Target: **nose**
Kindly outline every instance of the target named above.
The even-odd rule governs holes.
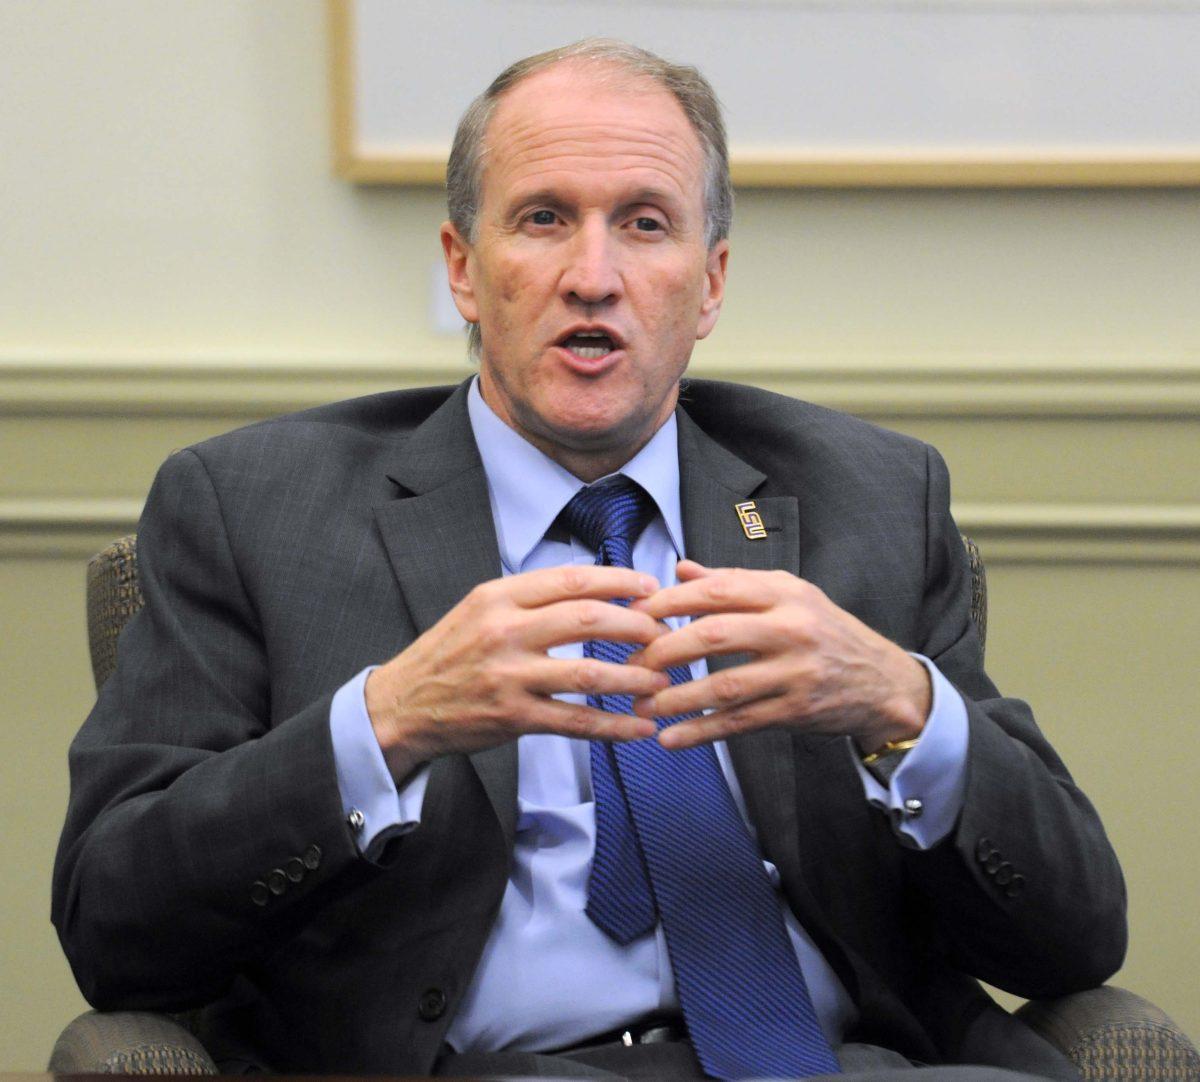
[[[560,283],[563,294],[569,303],[590,307],[610,305],[618,299],[622,290],[619,255],[606,222],[602,220],[590,219],[580,223],[567,248],[567,260]]]

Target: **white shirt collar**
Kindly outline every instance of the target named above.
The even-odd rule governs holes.
[[[502,563],[511,572],[518,571],[569,500],[585,483],[540,451],[502,421],[481,397],[478,377],[472,381],[468,396],[469,418],[486,473]],[[653,497],[679,559],[685,555],[679,491],[678,435],[676,418],[673,412],[642,449],[618,471],[641,485]]]

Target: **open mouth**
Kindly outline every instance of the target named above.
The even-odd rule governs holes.
[[[559,342],[560,346],[581,359],[590,360],[600,359],[620,347],[610,334],[600,331],[579,331],[569,335]]]

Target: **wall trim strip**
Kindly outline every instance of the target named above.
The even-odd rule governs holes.
[[[1006,362],[999,358],[962,358],[934,363],[896,361],[831,363],[799,355],[750,358],[746,361],[707,359],[693,367],[692,375],[761,385],[848,411],[880,418],[1089,418],[1093,417],[1200,418],[1200,361],[1190,359],[1141,365],[1099,359],[1089,363]],[[113,416],[146,415],[260,417],[390,388],[459,382],[474,370],[467,361],[427,359],[407,364],[388,358],[253,359],[225,356],[200,360],[85,358],[0,358],[0,416]]]
[[[954,509],[960,528],[977,539],[988,565],[1002,563],[1055,562],[1060,563],[1145,563],[1200,564],[1200,506],[1156,505],[974,503],[956,505]],[[29,497],[0,499],[0,557],[87,557],[114,538],[135,529],[142,503],[140,499],[116,498]]]

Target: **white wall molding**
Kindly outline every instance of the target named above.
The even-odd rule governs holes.
[[[142,500],[126,498],[30,497],[0,498],[0,529],[8,530],[60,528],[124,527],[136,522],[142,509]]]
[[[1005,361],[1001,358],[958,358],[922,364],[902,361],[819,363],[805,356],[775,356],[732,363],[710,358],[694,366],[693,375],[762,385],[848,411],[874,417],[1037,418],[1137,417],[1200,418],[1200,359],[1140,365],[1099,358],[1088,363]],[[0,357],[0,416],[212,416],[255,417],[286,412],[341,398],[393,388],[459,382],[473,370],[466,361],[431,359],[411,365],[387,358],[254,359],[226,356],[176,361],[149,359]]]
[[[746,365],[706,361],[695,374],[759,384],[877,419],[1038,419],[1102,418],[1200,420],[1200,362],[1139,366],[1100,358],[1089,364],[1012,362],[1004,365],[964,357],[920,365],[887,358],[877,363],[816,364],[811,357],[772,357]],[[145,417],[251,419],[388,388],[458,382],[473,370],[466,361],[436,361],[404,366],[388,358],[335,358],[282,359],[223,356],[170,361],[160,358],[0,357],[0,418],[34,417],[67,422]],[[1200,505],[1015,503],[962,503],[955,509],[961,528],[978,539],[989,562],[1200,563]],[[0,500],[0,556],[84,557],[136,524],[141,499],[8,496]]]
[[[976,540],[987,565],[1020,563],[1119,564],[1200,564],[1200,505],[1075,504],[1061,503],[1034,504],[998,502],[994,503],[956,503],[953,509],[959,528]]]
[[[84,559],[96,552],[110,541],[135,529],[142,507],[142,500],[126,498],[32,497],[0,498],[0,558],[59,558]]]
[[[954,506],[959,527],[978,541],[987,564],[1044,562],[1069,563],[1200,564],[1200,505],[1132,505],[973,503]],[[116,537],[135,529],[142,500],[121,498],[97,499],[57,497],[0,499],[0,557],[86,558]]]

